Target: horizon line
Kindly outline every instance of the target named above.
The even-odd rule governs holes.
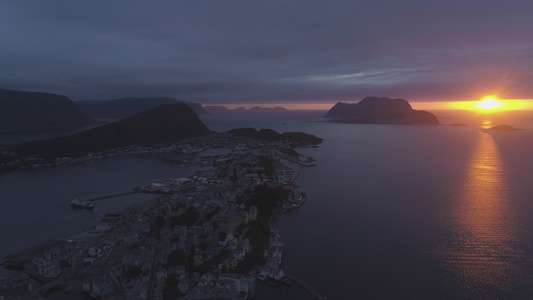
[[[307,110],[326,111],[332,108],[337,103],[343,101],[338,101],[334,103],[246,103],[236,104],[232,103],[222,104],[202,104],[202,106],[223,106],[229,109],[243,108],[248,109],[254,107],[270,108],[281,107],[290,110]],[[453,110],[476,111],[480,110],[473,107],[475,103],[479,102],[479,100],[473,100],[469,101],[410,101],[409,104],[416,110]],[[504,103],[504,107],[498,110],[499,111],[533,110],[533,99],[499,99],[498,101]],[[343,102],[346,103],[358,103],[359,101],[355,102]]]

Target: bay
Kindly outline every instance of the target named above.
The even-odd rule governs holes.
[[[97,196],[130,191],[137,186],[165,180],[172,177],[181,177],[190,175],[195,169],[191,167],[180,167],[168,164],[156,158],[145,156],[117,156],[92,161],[88,163],[29,169],[14,171],[0,175],[0,258],[5,256],[43,242],[92,227],[107,213],[120,210],[131,204],[145,201],[152,198],[143,194],[138,194],[102,200],[94,202],[96,209],[92,211],[71,209],[70,202],[76,198],[83,200]]]

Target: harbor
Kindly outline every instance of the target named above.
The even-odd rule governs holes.
[[[284,157],[273,155],[270,147],[268,151],[270,157],[246,152],[235,152],[189,161],[188,165],[211,166],[199,168],[190,176],[174,178],[137,187],[131,190],[94,196],[82,201],[71,201],[71,207],[86,210],[83,214],[97,213],[92,203],[143,193],[157,195],[151,200],[128,207],[122,211],[104,214],[103,218],[93,227],[47,242],[4,258],[2,265],[23,276],[12,275],[0,281],[0,295],[9,299],[18,294],[22,299],[43,296],[57,290],[94,295],[103,299],[115,297],[158,299],[169,290],[166,281],[175,279],[178,283],[176,293],[191,299],[208,295],[223,296],[230,290],[251,298],[256,294],[256,271],[259,267],[263,275],[274,280],[286,280],[281,265],[283,247],[280,231],[269,229],[271,220],[281,215],[285,207],[296,208],[301,206],[304,193],[294,186],[299,173],[279,162]],[[264,234],[265,230],[271,230],[269,237]],[[267,264],[260,265],[264,258]]]

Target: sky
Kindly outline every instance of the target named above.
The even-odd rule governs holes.
[[[323,103],[356,102],[367,96],[381,96],[422,102],[475,100],[491,93],[503,99],[533,99],[533,0],[494,1],[454,0],[441,1],[423,0],[296,1],[208,0],[161,1],[101,1],[43,0],[11,1],[0,0],[0,88],[63,94],[74,100],[164,96],[205,104]]]

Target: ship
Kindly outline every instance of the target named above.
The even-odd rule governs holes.
[[[75,199],[71,201],[71,207],[74,209],[86,209],[91,210],[95,208],[95,205],[92,204],[88,202],[82,202],[77,199]]]
[[[293,207],[298,208],[304,203],[307,198],[307,196],[305,192],[301,192],[297,198],[293,200],[291,204],[292,204]]]

